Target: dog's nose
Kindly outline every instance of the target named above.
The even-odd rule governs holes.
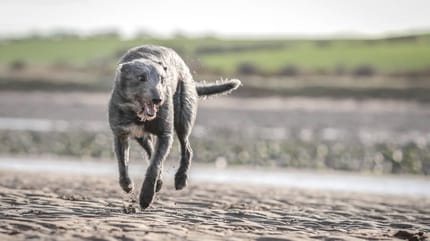
[[[156,105],[160,104],[162,100],[160,99],[155,98],[153,99],[152,100],[153,104],[157,104]]]

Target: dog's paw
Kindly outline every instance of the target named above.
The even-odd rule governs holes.
[[[122,189],[127,193],[129,193],[134,190],[134,185],[133,181],[129,178],[128,177],[126,178],[121,178],[119,181],[119,183]]]
[[[161,190],[163,183],[164,182],[160,179],[158,179],[156,185],[156,187],[155,192],[159,192]]]
[[[154,182],[149,181],[145,180],[142,186],[142,187],[139,198],[139,203],[141,208],[144,209],[148,208],[153,201],[154,199],[156,186]]]
[[[187,186],[187,174],[185,173],[178,173],[180,172],[176,173],[175,178],[175,188],[176,190],[180,190]]]

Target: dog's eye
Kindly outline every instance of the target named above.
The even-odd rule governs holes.
[[[147,79],[145,75],[140,75],[139,77],[138,75],[138,80],[144,82],[147,80]]]

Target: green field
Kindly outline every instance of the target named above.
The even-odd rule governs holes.
[[[366,65],[371,66],[377,70],[382,72],[413,71],[428,69],[430,66],[430,42],[426,43],[387,43],[379,42],[375,44],[367,44],[360,42],[356,43],[352,42],[335,42],[331,46],[319,47],[309,42],[305,43],[297,43],[294,47],[275,50],[259,50],[233,54],[229,53],[221,54],[216,54],[202,57],[203,64],[212,68],[217,68],[223,71],[231,72],[235,71],[235,67],[238,63],[245,62],[253,63],[257,68],[269,73],[276,72],[285,67],[294,66],[301,70],[308,71],[333,72],[338,68],[345,68],[345,70],[351,70]]]
[[[342,72],[350,73],[360,68],[366,67],[377,73],[397,73],[428,72],[430,68],[430,34],[422,35],[370,40],[349,40],[345,39],[323,40],[226,40],[211,38],[188,38],[158,39],[146,38],[125,40],[112,36],[103,36],[83,38],[69,37],[56,39],[50,38],[7,40],[0,40],[0,65],[10,66],[18,62],[33,66],[43,66],[68,65],[77,67],[94,64],[113,65],[120,55],[129,47],[144,44],[159,44],[174,48],[193,66],[197,66],[201,69],[210,72],[227,74],[240,73],[240,66],[245,64],[258,74],[282,74],[285,69],[301,73],[317,73],[328,74]]]

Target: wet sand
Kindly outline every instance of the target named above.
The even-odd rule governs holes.
[[[415,142],[424,145],[430,142],[430,128],[427,121],[430,117],[430,104],[411,101],[367,99],[368,100],[293,97],[285,98],[272,97],[260,98],[232,98],[232,96],[221,96],[199,101],[199,109],[192,135],[199,136],[236,137],[254,139],[298,139],[306,141],[317,138],[323,140],[334,141],[363,142],[368,144],[392,142],[401,143]],[[104,132],[109,131],[107,120],[107,104],[110,94],[101,92],[96,93],[74,92],[38,92],[0,91],[0,130],[62,131],[73,130],[96,131]]]
[[[424,240],[430,230],[430,197],[368,194],[339,191],[323,191],[288,188],[284,187],[218,183],[192,182],[190,186],[182,191],[173,191],[170,178],[166,177],[166,185],[158,195],[154,204],[148,210],[140,211],[132,201],[133,196],[122,193],[114,177],[104,176],[88,176],[76,174],[55,174],[43,172],[26,172],[1,170],[0,175],[0,240],[7,240],[210,240],[391,240],[397,237],[413,240]]]
[[[231,96],[221,96],[199,101],[199,111],[197,116],[196,125],[201,126],[214,127],[225,126],[227,120],[230,128],[244,127],[283,127],[294,128],[298,127],[317,128],[328,126],[349,130],[353,130],[359,127],[371,127],[378,130],[394,130],[399,131],[411,128],[422,132],[430,132],[427,120],[430,116],[430,105],[426,103],[420,103],[412,101],[371,99],[367,100],[293,97],[287,98],[270,97],[264,98],[235,98]],[[107,105],[109,98],[109,93],[61,92],[34,92],[0,91],[0,117],[29,118],[52,120],[61,120],[75,122],[87,121],[100,122],[107,126]]]

